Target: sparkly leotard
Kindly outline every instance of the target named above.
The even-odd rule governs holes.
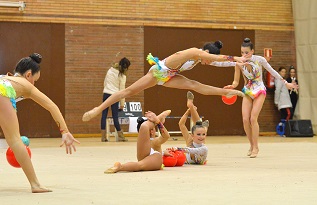
[[[16,94],[15,90],[12,85],[10,81],[4,78],[7,75],[0,75],[0,95],[1,95],[10,99],[11,102],[14,109],[16,109]]]
[[[182,64],[180,68],[176,69],[171,69],[169,68],[165,65],[166,59],[165,59],[161,61],[156,57],[153,57],[150,53],[147,58],[147,59],[151,65],[154,65],[150,68],[149,72],[152,72],[154,77],[157,79],[157,83],[158,85],[162,85],[168,81],[173,77],[179,73],[187,70],[191,70],[199,61],[189,60]]]
[[[184,148],[180,148],[180,149],[185,151],[186,159],[186,164],[201,164],[201,165],[206,163],[207,159],[208,149],[204,144],[198,144],[193,142],[192,146]]]

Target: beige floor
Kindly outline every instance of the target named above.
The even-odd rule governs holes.
[[[87,205],[92,204],[127,204],[131,205],[138,204],[232,204],[299,204],[303,205],[310,204],[317,204],[317,138],[300,138],[260,137],[260,153],[258,158],[252,159],[245,157],[248,145],[245,137],[224,137],[209,137],[206,144],[209,148],[208,162],[205,166],[186,165],[182,167],[165,168],[161,171],[149,172],[121,173],[106,176],[103,171],[117,161],[125,162],[136,160],[136,138],[130,138],[128,143],[118,143],[114,142],[104,143],[99,142],[99,138],[81,138],[77,153],[67,157],[63,148],[59,148],[60,139],[31,139],[32,160],[41,183],[54,190],[52,193],[42,194],[31,194],[28,183],[21,169],[13,168],[7,163],[5,155],[6,149],[6,142],[0,138],[0,205],[56,204],[60,205],[65,204]],[[177,141],[170,140],[165,144],[164,148],[172,146],[184,146],[184,141],[176,136]]]

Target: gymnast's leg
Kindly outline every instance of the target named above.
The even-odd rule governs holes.
[[[7,142],[9,146],[13,151],[16,158],[18,162],[21,166],[31,186],[31,191],[34,193],[50,192],[52,191],[43,186],[41,186],[38,180],[33,166],[30,158],[20,137],[18,120],[16,112],[11,103],[9,98],[4,97],[0,95],[0,124],[4,134]]]
[[[212,86],[203,84],[197,81],[191,80],[181,75],[176,75],[162,86],[173,88],[182,89],[192,90],[204,95],[224,95],[228,97],[232,97],[233,95],[237,95],[241,97],[242,97],[246,96],[241,91],[230,89],[225,89]]]
[[[157,84],[157,80],[153,76],[152,72],[148,72],[147,74],[125,89],[115,93],[110,96],[110,97],[97,107],[89,111],[84,114],[82,120],[84,121],[88,121],[100,114],[103,110],[109,107],[116,102],[123,98],[129,97],[135,95],[140,92],[146,89],[154,86]]]

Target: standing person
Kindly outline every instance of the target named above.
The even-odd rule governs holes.
[[[179,122],[179,127],[181,131],[186,143],[186,148],[174,147],[173,146],[172,150],[183,150],[186,156],[185,164],[198,164],[202,165],[206,163],[207,159],[208,149],[204,143],[207,135],[207,131],[209,126],[209,121],[207,120],[201,123],[197,108],[193,102],[194,96],[189,90],[187,93],[187,105],[188,109],[187,110],[182,117]],[[189,134],[186,124],[187,119],[189,115],[195,124],[192,128]],[[169,149],[165,150],[165,155],[169,155]]]
[[[240,77],[240,72],[242,72],[244,80],[244,86],[242,92],[247,96],[242,99],[242,112],[243,124],[245,132],[248,138],[250,144],[250,148],[247,154],[250,158],[256,158],[259,151],[258,142],[259,130],[258,117],[259,115],[266,97],[266,88],[263,82],[262,75],[262,67],[264,68],[273,76],[278,80],[282,81],[288,89],[295,88],[298,87],[284,80],[270,65],[264,57],[256,55],[254,55],[254,48],[253,44],[249,38],[245,38],[241,46],[241,55],[245,57],[246,56],[252,56],[247,62],[243,63],[235,63],[229,62],[227,63],[215,62],[210,65],[227,67],[230,66],[235,66],[234,79],[232,85],[228,85],[223,88],[232,89],[237,87],[239,83]]]
[[[239,57],[222,55],[218,55],[222,46],[222,42],[218,41],[214,43],[206,43],[202,49],[194,48],[186,49],[188,50],[179,51],[161,61],[158,58],[148,55],[147,60],[152,64],[154,64],[146,75],[141,78],[127,88],[112,95],[100,105],[89,111],[84,114],[82,120],[87,121],[95,117],[105,109],[121,99],[127,97],[132,96],[144,90],[154,86],[157,84],[172,88],[192,90],[205,95],[225,95],[229,96],[238,95],[242,97],[245,95],[241,92],[236,90],[231,90],[209,86],[187,78],[179,74],[184,71],[189,70],[199,63],[203,65],[209,64],[214,61],[237,61],[244,62],[248,59],[245,57]]]
[[[113,167],[107,169],[104,173],[108,174],[112,174],[121,171],[135,172],[138,171],[153,171],[160,170],[163,162],[162,157],[162,152],[161,145],[165,143],[169,139],[170,135],[164,126],[165,118],[169,115],[171,111],[167,110],[156,116],[156,114],[150,111],[145,113],[146,121],[141,116],[138,120],[137,131],[138,129],[137,148],[137,162],[129,162],[122,164],[120,162],[116,162]],[[157,127],[161,134],[159,137],[155,137],[156,131],[155,127]]]
[[[72,150],[77,151],[73,143],[80,143],[72,135],[69,131],[62,115],[56,104],[34,86],[34,84],[40,77],[40,64],[42,57],[40,54],[34,53],[28,57],[23,58],[18,62],[14,71],[14,76],[5,75],[1,75],[0,80],[0,125],[5,136],[6,141],[11,149],[12,149],[17,160],[26,175],[31,186],[31,191],[34,193],[51,192],[51,190],[41,185],[38,180],[30,158],[20,137],[19,126],[16,107],[16,99],[30,98],[50,112],[62,134],[62,142],[60,146],[66,145],[66,153],[72,154]]]
[[[290,66],[289,72],[289,76],[286,80],[288,81],[286,82],[292,83],[296,85],[298,85],[298,82],[296,74],[296,70],[294,66]],[[295,112],[296,104],[297,106],[298,96],[298,89],[291,89],[289,92],[292,104],[293,109],[293,113]]]
[[[281,117],[281,121],[284,120],[288,121],[286,120],[292,119],[293,115],[292,103],[291,102],[289,92],[284,83],[279,79],[275,79],[275,89],[274,102],[280,112]],[[286,74],[286,68],[284,67],[280,67],[279,70],[278,69],[280,75],[284,78],[285,78]]]
[[[125,89],[126,80],[126,76],[128,69],[130,65],[130,61],[125,57],[118,62],[120,63],[116,63],[108,70],[104,80],[103,101],[103,102],[106,100],[113,94],[124,89]],[[114,123],[115,129],[116,127],[117,136],[116,141],[127,141],[127,140],[124,136],[119,123],[118,114],[119,109],[121,110],[124,108],[125,100],[123,97],[120,101],[120,108],[119,106],[119,102],[115,102],[115,103],[111,105],[112,116]],[[107,142],[108,140],[106,137],[106,120],[109,108],[108,106],[107,108],[102,111],[101,124],[101,136],[102,134],[101,141],[103,142]]]

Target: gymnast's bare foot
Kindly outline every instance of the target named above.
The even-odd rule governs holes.
[[[97,108],[96,106],[95,108],[85,113],[82,118],[82,121],[87,122],[85,121],[90,121],[90,120],[98,115]]]
[[[41,186],[38,187],[32,187],[31,189],[33,194],[34,193],[42,193],[51,192],[53,191],[45,187]]]
[[[121,167],[122,166],[120,162],[116,162],[113,167],[110,168],[103,172],[106,174],[113,174],[119,171]]]
[[[189,108],[195,105],[193,105],[194,96],[192,92],[188,91],[187,94],[187,107]]]
[[[160,122],[164,124],[165,120],[166,117],[170,115],[171,111],[172,110],[166,110],[164,111],[158,115],[158,117],[160,121]]]
[[[253,148],[252,152],[251,153],[250,158],[256,158],[258,154],[259,150],[258,148]]]
[[[226,89],[229,91],[225,96],[228,98],[230,98],[234,96],[235,95],[242,97],[245,97],[245,94],[242,92],[237,90],[231,89]]]

